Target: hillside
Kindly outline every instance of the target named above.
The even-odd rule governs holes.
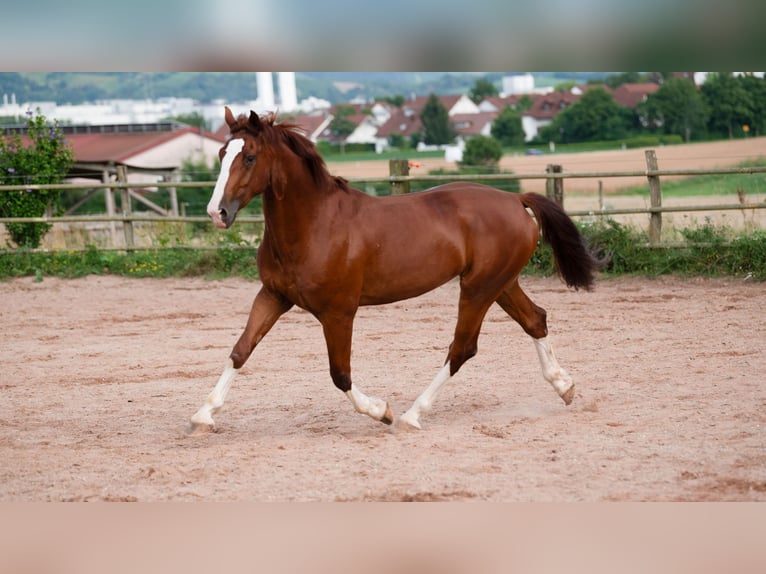
[[[231,101],[243,101],[256,98],[257,92],[255,74],[236,72],[209,72],[205,73],[175,72],[144,73],[140,72],[109,72],[75,73],[65,72],[35,73],[2,72],[0,76],[0,93],[9,97],[13,94],[18,102],[37,101],[54,101],[60,104],[69,103],[74,104],[109,99],[153,99],[165,97],[188,97],[204,103],[219,99]],[[478,78],[485,77],[499,86],[502,76],[513,73],[493,72],[489,73],[473,72],[456,73],[436,72],[296,72],[296,80],[299,100],[312,95],[336,103],[347,101],[358,96],[369,98],[398,95],[426,95],[430,93],[448,94],[465,93],[473,86]],[[589,79],[603,77],[604,73],[560,73],[548,72],[535,75],[541,86],[573,79],[583,83]]]

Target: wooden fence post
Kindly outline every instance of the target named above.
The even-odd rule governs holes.
[[[409,161],[406,159],[391,159],[389,162],[389,170],[390,176],[409,176]],[[405,194],[410,192],[410,181],[391,181],[390,184],[391,194],[394,195]]]
[[[115,204],[115,200],[112,188],[105,188],[105,199],[107,215],[110,217],[114,217],[116,213]],[[117,247],[117,240],[116,221],[109,221],[110,239],[112,247]],[[109,171],[105,169],[102,172],[102,183],[109,183],[111,178]]]
[[[170,211],[171,215],[175,216],[179,216],[179,207],[176,187],[170,187],[168,188],[170,203]],[[168,178],[166,175],[163,179],[167,181],[177,182],[181,180],[178,170],[173,170],[172,174]]]
[[[125,187],[120,188],[121,205],[123,217],[128,217],[132,215],[132,209],[129,189]],[[123,226],[125,241],[125,246],[128,250],[134,248],[134,237],[133,222],[129,220],[123,220]],[[127,178],[126,167],[123,165],[117,165],[117,181],[120,183],[127,183]]]
[[[654,245],[659,244],[661,240],[662,220],[662,213],[658,211],[650,212],[649,237],[650,244]],[[659,176],[647,175],[649,185],[650,197],[650,206],[653,208],[660,208],[662,204],[660,181]],[[656,155],[654,150],[646,150],[645,152],[647,171],[654,171],[658,170],[658,165]]]
[[[564,195],[563,182],[563,178],[548,178],[546,181],[546,196],[556,202],[559,206],[563,208]],[[562,165],[547,164],[546,169],[546,173],[562,173]]]

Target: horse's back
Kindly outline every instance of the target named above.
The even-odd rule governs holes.
[[[422,193],[427,201],[449,204],[456,217],[468,232],[475,234],[483,234],[490,233],[506,240],[518,233],[525,235],[537,227],[520,200],[518,194],[503,191],[486,185],[470,182],[453,182],[432,188]]]
[[[515,194],[475,183],[450,183],[421,192],[385,198],[370,198],[367,208],[362,210],[357,228],[363,238],[361,250],[366,253],[364,299],[368,303],[394,300],[401,295],[414,296],[429,290],[456,276],[498,277],[518,273],[531,255],[537,240],[537,227]]]

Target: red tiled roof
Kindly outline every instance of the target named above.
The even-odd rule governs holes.
[[[379,128],[377,133],[378,137],[387,138],[394,134],[399,134],[405,136],[409,136],[416,133],[420,133],[423,128],[419,112],[408,113],[403,109],[397,109],[392,114],[390,118]]]
[[[659,84],[653,83],[627,83],[619,86],[613,90],[613,96],[616,103],[624,107],[634,108],[640,103],[646,100],[648,96],[656,92],[660,88]]]
[[[521,115],[532,117],[539,120],[552,119],[560,112],[579,100],[580,96],[575,95],[568,91],[557,91],[542,95],[532,95],[532,106]]]
[[[81,163],[121,163],[138,154],[188,133],[200,134],[199,128],[191,126],[175,130],[160,132],[85,133],[68,134],[64,137],[70,143],[75,156],[75,161]],[[203,136],[225,143],[226,139],[211,132],[202,131]]]
[[[315,138],[319,136],[316,132],[327,120],[327,115],[322,113],[320,114],[311,114],[289,115],[284,115],[284,121],[288,121],[297,125],[307,138]]]
[[[215,129],[214,136],[222,138],[226,141],[229,137],[230,133],[230,129],[227,123],[225,121],[216,131]]]
[[[575,86],[583,93],[587,92],[594,89],[600,89],[608,93],[612,92],[611,88],[605,84],[601,84],[596,83],[592,84],[583,84]]]
[[[485,98],[484,100],[490,103],[500,111],[503,111],[507,107],[514,107],[522,96],[518,94],[514,94],[509,96],[503,97],[497,96],[493,96]]]
[[[500,112],[478,112],[480,113],[460,114],[456,114],[450,117],[453,128],[461,135],[466,136],[471,136],[480,135],[487,124],[491,124]]]

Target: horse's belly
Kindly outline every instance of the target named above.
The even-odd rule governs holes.
[[[421,295],[438,287],[461,273],[462,266],[460,259],[456,257],[443,257],[433,256],[429,258],[417,259],[401,257],[393,264],[385,268],[372,268],[365,274],[360,301],[360,305],[372,305],[389,303]]]

